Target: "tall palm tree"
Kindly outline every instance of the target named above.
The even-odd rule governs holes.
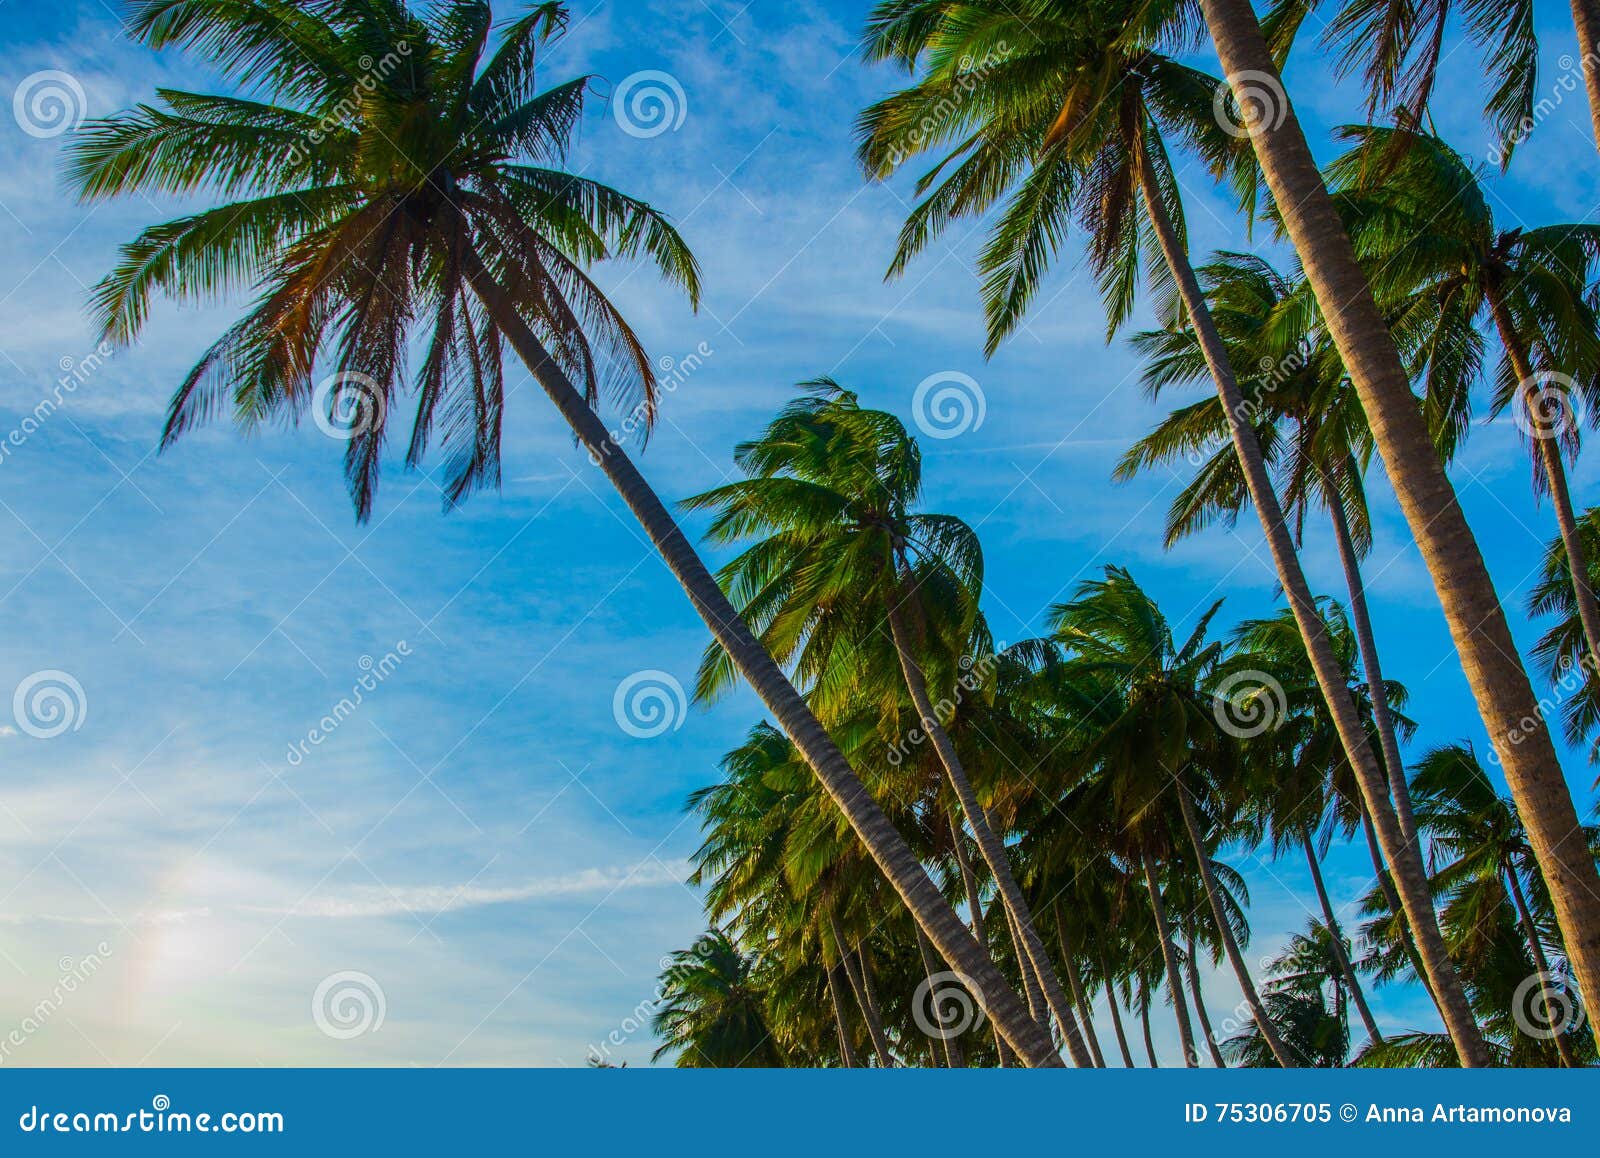
[[[345,466],[359,517],[368,516],[410,335],[420,330],[428,341],[414,384],[418,402],[407,458],[419,462],[439,421],[451,460],[446,502],[498,479],[503,347],[514,350],[635,515],[715,637],[796,745],[942,953],[976,980],[997,1025],[1031,1064],[1060,1064],[1058,1054],[954,913],[795,689],[739,618],[678,526],[591,406],[606,385],[649,419],[656,404],[656,375],[636,335],[585,272],[594,260],[645,257],[696,300],[700,272],[669,222],[643,202],[561,168],[590,86],[585,77],[539,92],[535,59],[567,23],[563,4],[541,3],[494,35],[486,0],[450,0],[415,13],[401,0],[332,0],[294,7],[271,0],[136,0],[128,5],[127,31],[152,49],[191,48],[248,95],[237,97],[163,91],[160,105],[144,105],[86,126],[70,151],[70,179],[86,202],[126,196],[211,195],[239,199],[147,229],[122,249],[122,260],[93,293],[106,339],[123,344],[138,336],[154,294],[195,302],[254,286],[257,302],[202,358],[173,398],[164,444],[227,406],[245,426],[326,404],[353,420]],[[314,389],[316,367],[335,371]]]
[[[1533,652],[1554,690],[1569,744],[1588,743],[1589,763],[1600,763],[1600,678],[1586,660],[1590,652],[1575,597],[1580,585],[1574,582],[1569,551],[1559,535],[1547,545],[1540,574],[1527,596],[1529,614],[1557,616],[1557,622],[1538,640]],[[1582,557],[1588,560],[1588,585],[1592,590],[1600,581],[1600,507],[1590,507],[1577,518],[1577,533],[1583,544]]]
[[[1429,397],[1429,410],[1448,430],[1435,438],[1453,452],[1459,440],[1453,433],[1466,427],[1481,362],[1479,326],[1491,324],[1504,352],[1494,409],[1514,408],[1533,449],[1535,487],[1552,498],[1592,666],[1600,671],[1600,603],[1591,587],[1562,450],[1576,454],[1582,415],[1600,401],[1600,325],[1588,299],[1589,282],[1600,253],[1600,228],[1583,222],[1504,229],[1496,223],[1489,199],[1468,162],[1433,133],[1373,126],[1347,126],[1339,134],[1353,146],[1330,166],[1329,174],[1360,256],[1367,260],[1378,295],[1427,318],[1418,347],[1428,353],[1420,372]]]
[[[1248,491],[1260,518],[1275,569],[1304,636],[1317,678],[1378,829],[1435,994],[1466,1051],[1476,1031],[1429,906],[1420,855],[1393,815],[1386,779],[1352,703],[1304,574],[1232,364],[1189,260],[1178,193],[1163,138],[1164,130],[1183,136],[1219,171],[1254,191],[1254,172],[1239,165],[1211,101],[1217,82],[1154,51],[1151,43],[1162,30],[1165,8],[1050,2],[1013,15],[1007,0],[914,5],[894,0],[881,6],[869,35],[869,52],[915,65],[926,57],[925,79],[871,107],[861,118],[862,162],[870,176],[887,176],[910,156],[956,142],[957,148],[923,179],[923,188],[939,183],[907,220],[893,269],[899,269],[955,217],[981,213],[1003,197],[1008,199],[982,258],[991,350],[1022,315],[1074,211],[1083,219],[1113,328],[1127,316],[1138,284],[1141,249],[1152,249],[1157,288],[1171,297],[1166,313],[1190,319],[1215,384]],[[997,38],[1009,49],[995,60]]]
[[[691,949],[673,952],[660,978],[661,1005],[652,1018],[652,1028],[664,1042],[653,1054],[653,1061],[672,1053],[678,1066],[689,1068],[769,1068],[785,1066],[786,1059],[768,1022],[763,996],[753,977],[759,965],[755,956],[745,953],[725,932],[714,929],[700,937]]]
[[[1005,847],[986,814],[946,727],[951,712],[936,705],[928,677],[941,650],[949,657],[942,667],[957,676],[973,662],[963,645],[988,633],[978,627],[977,597],[982,585],[982,552],[971,529],[954,517],[915,512],[921,485],[921,451],[896,417],[862,408],[856,395],[825,378],[804,386],[802,395],[776,417],[759,439],[740,445],[735,458],[747,477],[685,500],[686,508],[715,512],[707,537],[724,544],[756,541],[723,569],[719,579],[772,655],[794,668],[822,703],[881,690],[862,685],[867,674],[897,669],[901,678],[892,690],[896,718],[900,692],[908,693],[921,727],[928,735],[1016,930],[1024,981],[1035,975],[1077,1066],[1092,1066],[1076,1018],[1011,868]],[[714,644],[701,667],[701,694],[719,693],[731,677],[726,658]],[[885,623],[894,663],[867,662]],[[957,625],[941,634],[940,621]]]
[[[1481,552],[1437,455],[1395,343],[1316,164],[1249,0],[1199,0],[1200,8],[1284,228],[1293,245],[1365,411],[1374,440],[1411,531],[1431,575],[1467,677],[1551,890],[1584,998],[1593,1008],[1600,1000],[1600,872],[1577,840],[1578,817],[1548,730],[1540,724],[1537,703]],[[1385,853],[1396,866],[1397,883],[1450,1033],[1463,1065],[1485,1065],[1489,1055],[1437,939],[1419,926],[1421,900],[1413,875],[1395,862],[1399,836],[1373,815]]]
[[[1327,927],[1312,921],[1306,933],[1295,933],[1285,951],[1268,965],[1272,977],[1264,997],[1276,1023],[1306,1065],[1322,1068],[1344,1067],[1350,1046],[1345,976],[1337,961],[1346,948]],[[1256,1025],[1223,1043],[1223,1052],[1240,1065],[1267,1067],[1277,1064]]]

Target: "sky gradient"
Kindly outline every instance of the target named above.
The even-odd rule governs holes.
[[[66,374],[62,406],[0,456],[0,1039],[54,993],[68,964],[103,959],[0,1064],[581,1064],[592,1046],[619,1035],[610,1057],[642,1064],[655,1044],[629,1018],[652,994],[661,959],[700,931],[700,898],[682,882],[698,836],[681,805],[759,715],[748,692],[673,716],[664,733],[616,711],[617,689],[643,671],[690,684],[707,635],[674,582],[518,364],[509,364],[504,487],[442,515],[438,463],[412,475],[389,463],[370,525],[356,526],[342,482],[340,445],[311,424],[244,438],[223,421],[156,455],[164,404],[182,375],[238,308],[157,309],[140,345],[98,358],[84,302],[124,239],[185,209],[179,202],[76,206],[59,178],[63,144],[23,114],[0,120],[0,434],[17,431]],[[968,375],[984,398],[983,423],[953,439],[925,438],[927,505],[975,524],[986,546],[988,615],[1000,641],[1037,634],[1046,608],[1107,563],[1129,566],[1181,628],[1222,595],[1221,628],[1281,605],[1253,516],[1163,552],[1161,522],[1181,474],[1112,484],[1115,459],[1156,420],[1125,342],[1106,343],[1098,297],[1071,244],[1023,330],[987,363],[972,260],[982,227],[959,229],[896,282],[883,282],[910,185],[866,186],[854,166],[849,128],[856,111],[899,79],[854,55],[864,4],[635,0],[573,4],[572,28],[546,59],[546,84],[594,71],[607,93],[642,71],[668,74],[681,92],[676,128],[631,134],[599,99],[585,121],[573,166],[648,199],[673,216],[704,265],[706,298],[698,315],[641,269],[599,271],[661,365],[681,368],[641,465],[669,502],[724,480],[735,443],[755,433],[799,381],[826,373],[909,420],[918,385],[934,375]],[[1375,471],[1376,544],[1367,572],[1387,674],[1409,686],[1419,732],[1412,749],[1483,736],[1419,556]],[[30,5],[4,3],[2,96],[46,70],[69,75],[91,117],[149,98],[156,86],[219,88],[196,60],[151,53],[120,38],[114,11],[99,3]],[[1452,473],[1523,645],[1538,635],[1521,610],[1554,520],[1530,496],[1528,455],[1508,420],[1478,427]],[[1581,90],[1565,94],[1490,188],[1505,221],[1591,220],[1599,195]],[[1304,868],[1229,854],[1251,884],[1252,960],[1268,958],[1308,917]],[[1322,160],[1334,155],[1327,127],[1361,116],[1358,86],[1334,83],[1309,40],[1287,79]],[[1444,136],[1472,157],[1488,152],[1475,55],[1452,38],[1437,119]],[[1282,253],[1262,231],[1251,240],[1201,170],[1183,172],[1193,246]],[[5,694],[39,673],[66,673],[71,722],[58,737],[6,714]],[[313,1002],[327,979],[357,973],[383,1024],[347,1038]],[[1563,5],[1545,10],[1541,93],[1558,91],[1574,47]],[[1342,917],[1371,880],[1365,851],[1335,850],[1328,868]],[[1380,1020],[1422,1028],[1437,1024],[1425,997],[1402,987],[1375,992]],[[1342,593],[1332,539],[1308,526],[1304,557],[1316,591]],[[1207,990],[1219,1023],[1239,999],[1230,977],[1211,976]],[[1571,752],[1568,773],[1586,815],[1594,771]],[[1595,470],[1586,460],[1573,471],[1578,502],[1591,501]],[[330,729],[321,722],[360,686],[360,705]],[[1175,1031],[1157,1016],[1158,1041],[1175,1060]]]

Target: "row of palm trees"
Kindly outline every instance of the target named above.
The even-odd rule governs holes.
[[[977,541],[952,520],[913,521],[915,454],[896,441],[892,426],[829,386],[785,416],[795,445],[742,450],[751,483],[700,497],[722,542],[788,525],[718,581],[594,409],[605,394],[653,420],[659,384],[642,342],[588,273],[604,259],[646,261],[697,302],[703,275],[682,237],[650,204],[564,168],[591,86],[583,77],[541,90],[543,55],[568,24],[563,3],[539,3],[499,26],[486,0],[446,0],[416,10],[397,0],[131,0],[124,27],[144,45],[193,51],[233,85],[235,96],[162,89],[156,102],[87,124],[69,145],[68,178],[83,200],[188,195],[222,202],[144,230],[92,295],[106,338],[134,341],[157,295],[193,303],[251,290],[255,303],[204,355],[173,397],[164,445],[224,410],[246,427],[320,407],[351,417],[345,468],[359,518],[370,516],[391,427],[406,393],[416,400],[404,462],[417,468],[436,442],[446,455],[445,505],[497,481],[509,346],[631,509],[713,635],[702,691],[744,678],[820,791],[816,805],[850,831],[851,892],[891,896],[917,930],[918,958],[969,977],[996,1032],[996,1056],[1035,1066],[1094,1060],[1075,975],[1047,946],[1062,933],[1017,859],[1034,835],[1017,820],[1033,795],[984,799],[983,753],[943,726],[919,731],[951,796],[940,812],[964,868],[965,921],[938,884],[910,803],[887,793],[855,735],[905,708],[933,722],[960,657],[982,657]],[[906,66],[911,82],[862,114],[860,159],[869,178],[885,178],[915,156],[936,158],[902,236],[895,271],[957,218],[994,215],[981,266],[991,349],[1022,319],[1057,251],[1078,226],[1116,331],[1150,284],[1173,383],[1203,373],[1218,390],[1209,422],[1233,444],[1214,472],[1231,493],[1199,500],[1198,517],[1253,506],[1261,519],[1316,698],[1380,859],[1398,945],[1435,1000],[1461,1064],[1487,1064],[1495,1055],[1432,895],[1419,822],[1399,760],[1397,707],[1382,678],[1355,566],[1366,538],[1359,470],[1377,454],[1427,564],[1549,902],[1560,955],[1590,1005],[1600,1000],[1600,877],[1497,595],[1445,469],[1466,409],[1449,384],[1473,379],[1479,314],[1492,317],[1506,352],[1502,401],[1547,414],[1549,374],[1586,391],[1593,378],[1587,231],[1496,231],[1481,207],[1431,200],[1453,154],[1423,127],[1435,58],[1426,27],[1403,0],[1355,6],[1329,24],[1370,76],[1375,110],[1404,90],[1393,128],[1357,128],[1354,154],[1325,174],[1315,163],[1277,70],[1307,9],[1287,1],[1262,25],[1247,1],[884,0],[868,21],[866,55]],[[1226,315],[1230,261],[1190,263],[1174,149],[1183,148],[1293,244],[1301,271],[1285,279],[1255,268],[1280,300],[1261,334],[1244,333]],[[1228,816],[1203,792],[1182,825],[1103,833],[1102,857],[1137,859],[1172,997],[1182,939],[1166,924],[1161,876],[1185,846],[1196,859],[1219,950],[1233,961],[1224,876],[1200,850]],[[1314,599],[1296,556],[1300,512],[1328,504],[1352,574],[1350,622],[1365,679],[1352,683],[1331,610]],[[1533,83],[1523,5],[1477,5],[1472,18],[1499,81],[1490,115],[1531,117]],[[1567,499],[1560,451],[1541,446],[1535,471],[1557,501],[1570,597],[1590,651],[1596,637],[1584,529]],[[1260,410],[1278,392],[1236,350],[1292,340],[1311,353],[1316,404]],[[1239,107],[1221,116],[1218,80],[1177,60],[1205,29]],[[1292,1055],[1261,992],[1240,978],[1265,1046],[1282,1063]],[[995,658],[1005,679],[1037,678],[1079,653]],[[843,978],[869,1007],[903,998],[874,992],[872,972],[840,953]],[[1217,737],[1170,777],[1211,776],[1232,745]],[[1315,454],[1283,442],[1290,429],[1320,441],[1330,413],[1346,428]],[[1203,688],[1219,658],[1172,649]],[[805,492],[780,516],[759,484]],[[1205,691],[1173,698],[1167,710],[1203,714]],[[1566,636],[1540,653],[1553,662],[1572,654]],[[980,920],[985,878],[1000,902]],[[865,585],[843,600],[844,568]],[[1030,710],[1048,723],[1061,709],[1043,701]],[[872,1035],[879,1061],[891,1054],[886,1032]],[[1593,0],[1574,0],[1580,34]]]
[[[1048,635],[997,650],[980,608],[984,568],[976,533],[956,517],[919,510],[920,449],[899,421],[829,379],[812,383],[735,457],[744,477],[685,502],[713,514],[708,536],[744,548],[718,576],[767,649],[811,690],[809,700],[979,940],[1078,1066],[1106,1065],[1109,1055],[1092,1010],[1104,1007],[1124,1065],[1134,1064],[1121,1009],[1139,1017],[1152,1065],[1151,1009],[1169,1004],[1187,1064],[1346,1065],[1358,1040],[1363,1065],[1437,1064],[1458,1059],[1451,1037],[1379,1025],[1366,995],[1370,983],[1427,978],[1364,798],[1291,610],[1241,622],[1224,640],[1211,637],[1221,600],[1180,630],[1127,570],[1110,567],[1047,615]],[[1005,1038],[952,1034],[940,1010],[971,1013],[978,986],[932,951],[782,733],[763,722],[724,760],[721,780],[690,798],[706,834],[691,882],[705,888],[711,932],[673,958],[662,977],[658,1053],[690,1066],[1011,1064]],[[1572,998],[1550,900],[1521,822],[1468,745],[1427,752],[1407,785],[1428,866],[1428,902],[1492,1064],[1573,1065],[1594,1061],[1594,1044],[1573,1015],[1547,1033],[1531,1011],[1561,1011]],[[1309,870],[1308,923],[1262,982],[1248,964],[1248,889],[1222,853],[1264,865],[1291,856]],[[1367,683],[1352,615],[1324,599],[1317,608],[1349,698],[1374,749],[1385,726],[1397,746],[1413,732],[1402,685]],[[1322,875],[1329,843],[1365,833],[1375,877],[1359,930],[1346,928]],[[1220,1036],[1200,992],[1201,969],[1225,961],[1243,999]],[[698,694],[714,697],[732,678],[714,645],[703,661]],[[1583,831],[1587,856],[1600,851],[1600,827]],[[1194,506],[1193,486],[1175,501],[1174,519]]]

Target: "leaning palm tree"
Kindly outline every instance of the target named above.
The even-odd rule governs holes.
[[[1436,453],[1398,350],[1318,168],[1249,0],[1199,0],[1199,6],[1285,231],[1292,242],[1367,417],[1375,443],[1408,524],[1431,575],[1467,677],[1549,885],[1584,998],[1592,1008],[1600,1001],[1600,870],[1571,834],[1578,829],[1577,811],[1492,580],[1454,490]],[[1440,995],[1449,1032],[1464,1065],[1478,1066],[1489,1060],[1480,1032],[1464,1010],[1458,981]],[[1440,947],[1418,930],[1419,942],[1432,981]],[[1409,915],[1417,901],[1414,881],[1398,882]],[[1169,0],[1151,0],[1171,12]]]
[[[1459,441],[1454,432],[1466,427],[1481,365],[1480,326],[1493,326],[1503,354],[1494,410],[1512,408],[1533,448],[1535,489],[1551,496],[1593,668],[1600,671],[1600,603],[1591,587],[1563,452],[1577,453],[1582,416],[1600,401],[1600,327],[1587,293],[1600,250],[1600,228],[1583,222],[1503,229],[1470,163],[1433,133],[1373,126],[1347,126],[1339,134],[1353,146],[1330,165],[1329,174],[1359,253],[1369,263],[1376,291],[1406,313],[1425,316],[1417,344],[1425,352],[1419,371],[1435,421],[1446,428],[1435,437],[1453,453]]]
[[[961,675],[964,643],[986,637],[976,604],[982,583],[981,549],[972,530],[956,518],[915,511],[922,484],[920,450],[896,417],[860,407],[857,396],[827,378],[802,386],[804,393],[773,420],[761,437],[740,446],[735,458],[747,476],[688,499],[686,508],[716,512],[707,533],[718,544],[755,542],[725,567],[719,579],[773,656],[792,666],[824,705],[887,690],[896,718],[901,692],[909,694],[920,726],[927,733],[1015,928],[1024,978],[1036,976],[1077,1066],[1092,1066],[1069,1001],[1011,869],[1008,854],[979,800],[947,728],[952,711],[936,705],[929,679],[935,656],[955,652],[943,669]],[[725,688],[732,674],[724,653],[713,643],[702,665],[699,691],[712,696]],[[898,671],[893,688],[871,688],[873,672]],[[940,620],[956,625],[940,633]]]
[[[206,353],[178,389],[169,412],[164,445],[225,407],[246,427],[322,406],[350,422],[346,470],[359,517],[369,516],[411,336],[427,342],[414,382],[417,407],[406,458],[416,464],[438,434],[450,459],[446,502],[497,481],[505,346],[517,354],[642,525],[703,619],[799,749],[938,948],[977,981],[998,1025],[1031,1064],[1059,1064],[1059,1057],[931,881],[794,688],[740,620],[685,536],[592,407],[607,388],[649,422],[657,401],[656,376],[637,336],[585,271],[607,258],[645,258],[696,300],[700,272],[677,231],[648,204],[561,168],[589,92],[588,77],[538,91],[536,59],[567,23],[563,4],[541,3],[493,35],[491,6],[483,0],[452,0],[415,12],[400,0],[325,0],[301,6],[270,0],[134,0],[126,29],[150,48],[191,48],[247,95],[221,96],[162,90],[159,105],[146,104],[87,126],[70,151],[70,179],[85,202],[132,196],[219,196],[230,201],[144,230],[92,295],[107,340],[127,344],[140,332],[155,294],[193,303],[254,287],[256,302]]]
[[[1275,569],[1301,630],[1325,699],[1371,812],[1436,995],[1454,1035],[1469,1049],[1476,1030],[1429,905],[1420,855],[1392,812],[1387,781],[1345,686],[1260,447],[1251,412],[1188,255],[1178,190],[1165,141],[1167,134],[1187,141],[1218,171],[1254,191],[1254,171],[1239,164],[1234,139],[1224,132],[1212,97],[1218,82],[1153,50],[1165,12],[1114,4],[1044,3],[1014,14],[1008,0],[895,2],[879,7],[868,50],[925,69],[921,81],[869,108],[860,121],[862,165],[871,176],[886,177],[912,156],[954,143],[956,148],[921,183],[933,189],[904,226],[893,270],[898,270],[955,218],[980,214],[1004,198],[1005,204],[982,258],[991,350],[1021,318],[1074,213],[1083,220],[1113,329],[1128,316],[1138,285],[1142,251],[1146,251],[1170,323],[1191,322],[1219,397],[1249,496],[1259,516]]]

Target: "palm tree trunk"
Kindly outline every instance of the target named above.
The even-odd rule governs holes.
[[[789,680],[740,617],[674,519],[555,360],[542,345],[476,253],[468,247],[462,255],[467,279],[497,326],[640,523],[715,638],[801,753],[896,892],[944,957],[974,981],[975,997],[998,1029],[1030,1066],[1059,1066],[1063,1063],[1048,1033],[1038,1026],[983,948],[971,937],[906,843]]]
[[[1002,912],[1006,919],[1007,927],[1017,959],[1025,996],[1031,1013],[1045,1027],[1050,1024],[1050,1010],[1045,1000],[1037,973],[1032,967],[1027,955],[1025,943],[1014,917],[1002,904]]]
[[[1140,1007],[1143,1035],[1143,1041],[1146,1051],[1149,1064],[1151,1068],[1161,1068],[1154,1050],[1150,1019],[1150,994],[1144,993],[1144,1003]]]
[[[899,603],[889,600],[887,618],[904,679],[921,724],[929,736],[972,831],[1020,942],[1018,955],[1025,975],[1030,965],[1041,985],[1050,1011],[1054,1013],[1075,1066],[1090,1068],[1094,1064],[1084,1045],[1076,1019],[1034,925],[1031,912],[1012,873],[1006,848],[992,829],[949,736],[938,717],[921,667],[913,655],[910,632]],[[902,575],[901,591],[911,597]]]
[[[956,816],[951,812],[947,817],[950,829],[953,849],[967,899],[972,936],[980,945],[987,946],[980,891],[975,873],[965,847],[965,835]]]
[[[1549,963],[1514,865],[1507,863],[1502,866],[1508,886],[1508,890],[1514,902],[1533,959],[1541,977],[1541,993],[1548,1010],[1560,1007],[1548,981],[1551,975]],[[1567,1068],[1575,1068],[1577,1064],[1564,1030],[1554,1035],[1554,1040],[1562,1065]]]
[[[1421,849],[1401,751],[1381,666],[1359,561],[1338,479],[1324,474],[1325,486],[1337,544],[1350,601],[1350,617],[1364,671],[1395,813],[1402,835],[1410,847]],[[1352,480],[1360,478],[1353,459],[1347,458],[1344,469]]]
[[[1366,1000],[1362,986],[1345,950],[1341,928],[1334,912],[1311,837],[1310,832],[1303,832],[1302,843],[1314,885],[1332,941],[1333,950],[1339,968],[1344,977],[1370,1040],[1375,1043],[1383,1043],[1383,1038]]]
[[[1583,997],[1589,1008],[1600,1008],[1600,875],[1581,835],[1578,816],[1548,731],[1541,723],[1523,732],[1523,721],[1541,721],[1536,699],[1481,553],[1434,448],[1398,353],[1278,76],[1249,0],[1200,0],[1223,69],[1247,113],[1250,135],[1265,179],[1359,397],[1391,483],[1434,582],[1465,672],[1547,882]],[[1463,1065],[1485,1066],[1489,1056],[1429,912],[1419,859],[1399,860],[1401,833],[1375,810],[1373,820],[1391,865],[1437,1000]],[[1251,104],[1250,95],[1265,81],[1282,100]]]
[[[871,998],[864,978],[865,962],[858,950],[850,946],[846,940],[836,913],[829,911],[830,928],[840,960],[850,984],[858,1007],[862,1015],[880,1065],[885,1068],[891,1068],[893,1061],[886,1035]]]
[[[1600,5],[1594,0],[1570,0],[1581,56],[1581,62],[1591,115],[1592,127],[1598,148],[1600,145]]]
[[[1173,1002],[1185,1064],[1188,1068],[1196,1068],[1198,1064],[1192,1029],[1183,995],[1183,984],[1164,901],[1155,870],[1153,858],[1146,851],[1142,856],[1143,869],[1151,905],[1159,937],[1169,992]],[[1146,1021],[1146,1047],[1150,1048],[1147,994]]]
[[[1196,858],[1204,888],[1218,933],[1244,995],[1255,1017],[1259,1029],[1277,1061],[1284,1068],[1296,1068],[1299,1064],[1279,1035],[1269,1017],[1228,922],[1211,861],[1199,828],[1187,787],[1180,780],[1175,788],[1181,812]]]
[[[1106,1063],[1093,1022],[1092,1013],[1077,965],[1077,961],[1066,926],[1062,918],[1060,902],[1058,898],[1054,903],[1053,908],[1062,956],[1062,963],[1066,971],[1075,1006],[1082,1022],[1087,1045],[1096,1067],[1105,1068]]]
[[[837,976],[842,967],[838,963],[826,969],[827,985],[833,1008],[839,1040],[842,1060],[845,1068],[859,1068],[860,1063],[851,1040],[843,1003],[838,990]]]
[[[930,942],[919,927],[916,931],[919,952],[923,964],[930,1002],[934,999],[936,983],[936,975],[941,972]],[[959,1068],[964,1065],[964,1060],[957,1060],[961,1050],[953,1034],[941,1037],[946,1068]],[[938,1049],[930,1046],[937,1065]]]
[[[1575,603],[1587,647],[1591,672],[1600,673],[1600,605],[1590,584],[1590,574],[1571,498],[1560,442],[1563,423],[1557,421],[1555,430],[1545,430],[1542,425],[1544,407],[1541,402],[1538,381],[1527,347],[1518,333],[1508,307],[1497,287],[1490,287],[1486,295],[1499,338],[1523,389],[1536,460],[1549,488],[1563,545],[1570,570]]]
[[[1485,1065],[1488,1056],[1458,977],[1447,954],[1428,892],[1419,850],[1407,846],[1391,804],[1387,782],[1371,750],[1364,725],[1350,695],[1344,674],[1305,578],[1234,373],[1178,233],[1170,219],[1141,137],[1136,142],[1140,182],[1147,211],[1219,393],[1251,500],[1256,507],[1277,572],[1300,631],[1323,698],[1378,831],[1387,859],[1394,866],[1406,917],[1413,927],[1441,1012],[1464,1065]],[[1272,1050],[1282,1065],[1288,1065],[1281,1042]]]
[[[1099,961],[1101,977],[1105,990],[1115,1034],[1123,1061],[1126,1068],[1134,1068],[1134,1063],[1125,1033],[1111,972],[1102,954]]]
[[[1198,971],[1195,937],[1191,931],[1186,934],[1187,972],[1190,990],[1201,1029],[1215,1068],[1227,1068],[1219,1049],[1204,1001]]]

